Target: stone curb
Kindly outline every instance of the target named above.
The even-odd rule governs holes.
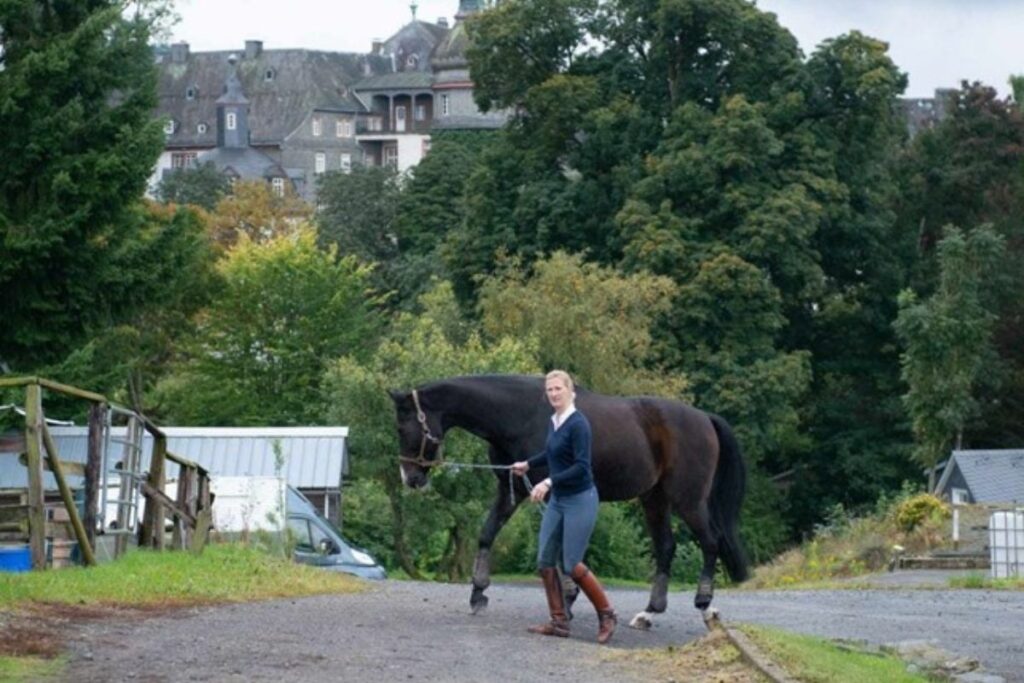
[[[731,643],[739,650],[743,659],[774,683],[798,683],[797,679],[791,677],[778,665],[766,657],[754,643],[743,633],[722,624],[720,627],[726,634]]]

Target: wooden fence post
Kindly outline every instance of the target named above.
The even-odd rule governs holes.
[[[162,549],[164,545],[164,514],[162,501],[148,494],[140,545],[149,546]],[[162,433],[151,431],[153,438],[153,446],[149,473],[147,481],[151,488],[163,492],[164,471],[166,456],[166,436]]]
[[[41,425],[41,432],[49,461],[50,469],[57,483],[61,496],[66,508],[84,560],[87,566],[95,566],[96,562],[92,549],[76,507],[71,490],[66,481],[57,449],[47,428],[44,421]]]
[[[99,486],[102,480],[101,468],[103,457],[103,431],[105,427],[107,407],[104,402],[93,402],[90,407],[88,422],[88,445],[84,489],[84,518],[83,522],[90,547],[94,547],[97,524],[97,517],[99,494]]]
[[[40,426],[42,422],[41,387],[34,383],[26,386],[26,452],[27,450],[29,525],[31,556],[33,569],[45,569],[46,560],[45,543],[45,521],[44,490],[41,448],[42,435]]]

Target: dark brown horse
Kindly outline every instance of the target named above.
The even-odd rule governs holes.
[[[737,582],[747,578],[747,562],[736,531],[745,488],[746,472],[740,449],[726,421],[677,401],[648,397],[626,398],[607,396],[577,388],[576,406],[589,419],[593,433],[592,469],[601,501],[642,500],[657,566],[648,607],[631,621],[633,627],[648,628],[654,615],[666,610],[668,582],[676,544],[671,514],[682,517],[701,547],[704,561],[694,605],[709,618],[716,561],[720,556],[730,577]],[[491,375],[458,377],[426,384],[411,392],[391,392],[396,407],[403,482],[414,489],[426,485],[429,469],[440,462],[439,451],[445,432],[458,426],[488,442],[491,465],[506,466],[542,450],[552,409],[544,398],[544,377]],[[523,482],[516,476],[511,497],[508,469],[496,469],[496,496],[480,535],[470,605],[475,613],[488,604],[484,591],[490,584],[490,549],[496,536],[528,493]],[[546,467],[528,472],[531,482],[546,478]]]

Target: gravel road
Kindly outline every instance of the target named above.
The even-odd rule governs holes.
[[[596,621],[588,605],[579,605],[570,640],[531,636],[524,627],[543,618],[546,604],[539,586],[492,585],[490,609],[480,616],[468,615],[469,586],[387,581],[373,584],[366,593],[194,609],[142,620],[109,620],[79,625],[70,641],[69,680],[80,682],[120,680],[159,681],[443,681],[448,682],[576,680],[596,683],[646,680],[641,671],[631,670],[618,658],[605,656],[614,649],[658,648],[690,641],[706,633],[689,595],[672,594],[669,609],[648,633],[623,627],[626,620],[646,605],[647,591],[617,589],[609,592],[623,622],[609,648],[595,644]],[[862,639],[877,644],[914,639],[929,639],[945,650],[978,658],[988,671],[1024,683],[1024,592],[915,590],[893,589],[822,591],[721,591],[715,601],[726,621],[759,623],[834,638]]]

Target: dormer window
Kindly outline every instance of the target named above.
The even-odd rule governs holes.
[[[227,112],[225,120],[226,130],[235,130],[237,127],[237,116],[235,112]]]
[[[164,133],[169,136],[174,134],[176,129],[176,125],[174,119],[168,119],[164,124]]]
[[[207,133],[208,127],[206,123],[198,123],[196,129],[197,133],[201,135]]]
[[[267,68],[264,74],[264,80],[267,82],[273,81],[276,76],[276,71],[272,68]]]
[[[272,185],[273,193],[279,197],[283,197],[285,193],[285,179],[281,177],[273,177],[272,180]]]
[[[322,135],[322,122],[320,118],[314,118],[312,121],[312,135],[318,137]]]
[[[197,95],[197,90],[195,86],[191,86],[186,89],[186,94],[185,92],[186,99],[190,101],[195,99]]]
[[[411,69],[417,69],[419,62],[419,58],[417,54],[412,54],[407,58],[406,62],[406,66]]]

